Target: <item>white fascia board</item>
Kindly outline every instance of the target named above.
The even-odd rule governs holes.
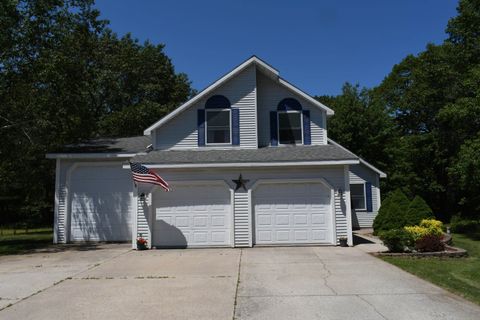
[[[387,176],[388,175],[384,172],[380,170],[360,157],[354,154],[356,156],[359,158],[359,162],[377,173],[378,173],[381,178],[386,178]],[[328,142],[345,150],[353,154],[352,152],[336,142],[329,138],[328,137]]]
[[[345,165],[360,164],[359,160],[333,160],[331,161],[313,161],[291,162],[260,162],[238,163],[210,163],[188,164],[142,164],[148,168],[160,168],[165,169],[186,168],[190,169],[203,168],[244,168],[267,167],[278,167],[301,166],[324,166],[341,165]],[[129,164],[122,167],[126,169],[130,168]]]
[[[216,89],[237,74],[243,70],[251,64],[258,64],[267,70],[278,76],[279,72],[258,58],[253,56],[216,81],[212,84],[200,92],[195,96],[155,123],[145,130],[144,131],[144,135],[150,135],[152,131],[172,119],[178,115],[211,92]]]
[[[96,158],[100,159],[109,158],[129,158],[133,157],[139,153],[120,153],[122,154],[116,153],[48,153],[50,154],[46,154],[46,158],[49,159],[92,159]]]
[[[309,95],[290,83],[284,79],[283,78],[279,78],[279,83],[302,97],[313,104],[326,112],[327,116],[329,116],[334,115],[334,111]]]

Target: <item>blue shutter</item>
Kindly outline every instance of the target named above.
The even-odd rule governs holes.
[[[366,192],[366,208],[367,212],[371,212],[373,211],[372,196],[372,185],[370,182],[366,182],[365,186]]]
[[[278,139],[277,120],[277,112],[275,111],[271,111],[270,114],[270,130],[271,146],[278,146]]]
[[[232,145],[236,145],[236,146],[240,145],[240,131],[239,127],[240,123],[239,109],[237,108],[232,108],[231,111],[232,134]]]
[[[308,110],[304,110],[302,111],[303,117],[303,139],[304,145],[311,145],[311,137],[310,118],[310,111]]]
[[[198,146],[205,146],[205,110],[201,109],[197,110],[197,117],[198,135]]]

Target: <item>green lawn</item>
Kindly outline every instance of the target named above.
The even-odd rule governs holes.
[[[480,305],[480,241],[468,237],[464,235],[454,234],[453,236],[454,246],[468,250],[469,258],[422,258],[400,257],[381,257],[382,259],[399,267],[404,270],[464,297]]]
[[[43,248],[52,245],[53,238],[52,229],[50,228],[29,229],[27,234],[24,230],[17,230],[15,235],[13,234],[13,230],[2,230],[3,235],[0,234],[0,255],[15,254],[27,253],[35,249]]]

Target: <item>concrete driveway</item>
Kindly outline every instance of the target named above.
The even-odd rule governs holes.
[[[480,319],[480,308],[466,301],[367,254],[359,248],[311,247],[258,248],[248,249],[156,250],[142,252],[132,251],[125,245],[105,245],[85,251],[76,249],[53,253],[40,253],[24,256],[0,257],[0,309],[0,319],[161,319],[415,319]]]

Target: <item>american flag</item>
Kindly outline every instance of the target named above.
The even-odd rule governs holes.
[[[153,184],[158,185],[166,191],[170,191],[170,188],[167,182],[161,178],[158,174],[144,166],[139,163],[130,163],[132,173],[134,182]]]

